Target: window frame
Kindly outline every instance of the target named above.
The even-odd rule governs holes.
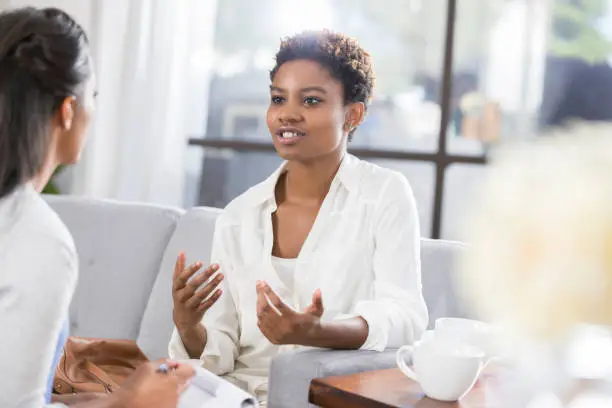
[[[422,153],[409,151],[360,148],[349,148],[350,152],[356,156],[365,159],[387,159],[433,163],[435,167],[435,173],[433,209],[431,237],[435,239],[441,238],[442,218],[444,199],[445,175],[449,166],[455,164],[473,164],[482,165],[486,164],[486,155],[474,156],[449,154],[447,150],[447,131],[452,112],[450,103],[453,83],[453,64],[457,0],[447,0],[447,8],[445,30],[445,39],[443,63],[442,85],[440,99],[441,110],[437,151],[433,153]],[[245,152],[274,152],[273,143],[247,141],[237,139],[207,138],[195,137],[188,140],[189,146],[197,146],[207,149],[225,150]]]

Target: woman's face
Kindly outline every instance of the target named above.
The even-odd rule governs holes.
[[[345,150],[348,131],[347,122],[350,118],[354,104],[345,105],[343,87],[340,81],[332,77],[329,71],[318,62],[307,60],[294,60],[284,63],[276,72],[270,88],[271,100],[267,115],[267,122],[277,153],[286,160],[308,161]]]
[[[88,81],[84,84],[82,94],[72,102],[73,115],[71,121],[71,126],[63,131],[57,146],[57,161],[61,164],[74,164],[79,160],[84,146],[87,132],[95,111],[96,103],[95,104],[96,92],[96,78],[93,72]],[[64,113],[64,120],[68,119]]]

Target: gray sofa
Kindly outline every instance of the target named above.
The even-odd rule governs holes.
[[[135,339],[150,359],[165,357],[172,328],[171,278],[175,259],[180,249],[185,251],[189,261],[200,259],[206,264],[209,260],[214,223],[221,210],[210,208],[195,208],[188,211],[167,207],[67,197],[48,196],[44,197],[57,212],[73,234],[80,259],[80,277],[76,293],[70,309],[71,334],[78,336]],[[380,353],[352,351],[305,350],[278,356],[272,363],[269,388],[269,408],[308,407],[308,388],[311,378],[350,373],[394,366],[394,349]],[[453,260],[464,245],[456,242],[422,239],[422,269],[424,294],[430,311],[430,322],[441,316],[466,316],[453,289]]]

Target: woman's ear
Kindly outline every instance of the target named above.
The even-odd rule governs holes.
[[[362,102],[356,102],[348,105],[348,108],[345,121],[345,127],[346,131],[350,132],[362,123],[365,115],[365,104]]]
[[[76,97],[70,96],[64,99],[60,106],[58,113],[58,118],[61,128],[65,131],[71,130],[75,115],[76,109]]]

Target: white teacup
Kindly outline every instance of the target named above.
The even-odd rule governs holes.
[[[414,346],[404,346],[399,349],[396,355],[397,365],[406,376],[419,383],[425,394],[430,398],[442,401],[456,401],[462,398],[471,390],[478,378],[481,371],[485,364],[485,355],[481,350],[465,345],[458,345],[450,348],[448,342],[439,342],[435,340],[418,341]],[[412,369],[406,363],[406,357],[412,361]]]
[[[434,333],[437,340],[452,342],[454,344],[461,344],[470,346],[483,350],[487,359],[494,357],[499,351],[497,348],[498,334],[496,328],[490,324],[482,321],[462,318],[449,318],[440,318],[436,320]]]

